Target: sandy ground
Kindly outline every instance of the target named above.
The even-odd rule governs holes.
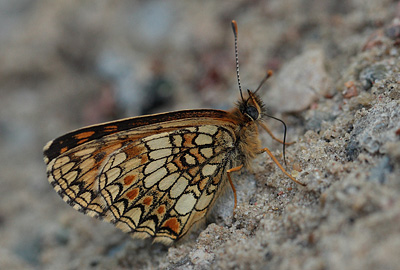
[[[400,4],[393,0],[341,1],[332,0],[216,1],[70,1],[15,0],[0,2],[0,269],[400,269],[400,57]],[[185,239],[170,247],[132,239],[109,224],[85,216],[65,204],[47,182],[41,149],[46,142],[70,130],[94,123],[152,112],[203,107],[229,109],[238,97],[233,48],[233,38],[230,22],[233,18],[239,23],[239,52],[243,87],[254,89],[269,68],[276,72],[261,92],[270,114],[282,118],[288,126],[288,140],[297,142],[287,148],[287,170],[308,186],[302,187],[285,178],[266,154],[254,160],[254,171],[234,175],[239,201],[237,212],[232,216],[233,199],[230,190],[218,203],[209,219]],[[281,157],[281,145],[262,132],[263,145],[270,147],[277,157]],[[275,134],[282,137],[282,127],[279,122],[268,120],[268,124]]]

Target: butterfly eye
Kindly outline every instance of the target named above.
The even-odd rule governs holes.
[[[256,107],[250,105],[246,107],[244,113],[248,116],[253,120],[257,120],[259,117],[259,112],[256,108]]]

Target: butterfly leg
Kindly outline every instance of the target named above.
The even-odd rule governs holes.
[[[271,138],[277,141],[282,144],[284,143],[283,141],[275,137],[272,132],[267,126],[267,125],[261,122],[259,123],[262,128],[271,136]],[[290,145],[295,143],[295,141],[293,142],[285,142],[285,145]]]
[[[234,212],[237,206],[237,197],[236,190],[233,183],[231,178],[230,173],[239,171],[240,170],[243,168],[243,165],[242,165],[235,167],[228,170],[227,169],[227,174],[229,182],[233,192],[234,196]]]
[[[286,175],[293,181],[300,185],[305,186],[307,186],[306,185],[302,183],[297,180],[286,171],[283,167],[273,155],[269,149],[268,148],[264,148],[260,150],[262,151],[260,152],[265,152],[269,155],[276,165],[280,168],[282,172]]]

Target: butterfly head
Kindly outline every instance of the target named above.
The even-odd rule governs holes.
[[[256,121],[260,119],[265,113],[265,108],[264,104],[261,99],[256,93],[251,91],[252,90],[247,90],[248,94],[248,98],[243,98],[238,104],[239,110],[241,114],[251,121]]]

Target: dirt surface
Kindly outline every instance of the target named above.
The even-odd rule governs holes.
[[[400,229],[400,3],[391,0],[341,1],[332,0],[216,1],[41,1],[15,0],[0,2],[0,269],[385,269],[400,269]],[[170,247],[141,240],[134,240],[111,225],[81,214],[63,202],[47,182],[41,150],[46,142],[69,131],[86,125],[119,118],[176,109],[203,108],[230,109],[238,97],[231,25],[232,18],[238,22],[241,78],[244,88],[255,89],[269,68],[276,72],[261,91],[270,114],[283,119],[288,127],[288,140],[297,142],[286,148],[287,169],[307,187],[301,187],[285,177],[267,155],[260,155],[254,162],[254,170],[233,175],[239,201],[236,213],[232,217],[233,197],[229,188],[207,221],[185,239]],[[282,146],[261,132],[262,141],[281,160]],[[276,136],[282,136],[282,124],[271,119],[266,121]]]

